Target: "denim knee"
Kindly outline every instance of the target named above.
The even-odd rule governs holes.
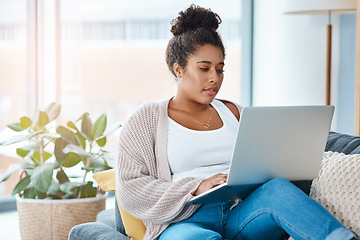
[[[272,179],[267,182],[263,184],[263,187],[268,187],[272,188],[283,187],[287,185],[293,185],[290,181],[284,178],[280,177]]]
[[[219,233],[213,230],[209,229],[205,227],[200,224],[194,223],[184,223],[180,222],[169,226],[164,232],[160,235],[159,240],[184,240],[182,239],[193,240],[203,239],[212,240],[222,240],[223,238]]]
[[[88,239],[95,240],[118,239],[121,240],[128,240],[128,238],[123,235],[119,232],[112,228],[102,223],[96,222],[89,222],[91,223],[86,223],[78,225],[72,228],[70,232],[69,233],[69,240],[90,240]]]
[[[290,182],[290,184],[292,183],[288,180],[282,177],[276,177],[278,178],[274,178],[267,182],[274,184],[282,184],[280,185],[285,184],[289,184]]]

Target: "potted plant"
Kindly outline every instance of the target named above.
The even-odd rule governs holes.
[[[17,205],[22,239],[67,239],[68,232],[73,226],[83,222],[94,221],[97,213],[105,208],[105,201],[106,197],[100,189],[94,186],[92,181],[87,180],[88,173],[109,169],[108,160],[113,156],[104,149],[108,135],[120,127],[120,125],[104,136],[107,123],[107,114],[102,114],[93,124],[88,113],[84,113],[76,122],[69,121],[64,127],[56,122],[60,114],[61,106],[52,102],[44,111],[36,110],[32,118],[27,116],[21,117],[19,122],[6,125],[11,129],[19,133],[14,136],[0,143],[0,147],[15,144],[23,144],[16,148],[17,155],[24,159],[23,163],[10,165],[0,182],[6,181],[10,176],[19,170],[21,171],[19,180],[13,190],[13,195],[17,195]],[[75,174],[70,171],[76,168],[80,169]],[[46,225],[50,228],[45,229]]]

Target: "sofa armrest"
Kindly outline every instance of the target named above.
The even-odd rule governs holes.
[[[115,197],[115,208],[113,209],[109,209],[101,211],[97,216],[96,221],[97,222],[102,223],[106,225],[126,236],[126,234],[124,226],[122,220],[117,202]]]
[[[330,132],[328,138],[326,146],[325,151],[329,151],[342,153],[347,154],[360,154],[360,137],[351,135],[334,132]]]
[[[98,213],[96,217],[96,222],[99,222],[109,226],[110,227],[116,230],[115,213],[115,209],[105,209]]]

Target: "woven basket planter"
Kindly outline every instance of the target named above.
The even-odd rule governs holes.
[[[96,215],[101,211],[105,209],[106,197],[108,195],[100,195],[97,197],[91,198],[75,199],[53,200],[31,199],[25,199],[18,197],[16,198],[20,229],[21,240],[37,240],[41,239],[52,240],[67,240],[69,232],[73,226],[87,222],[94,222],[96,219]]]

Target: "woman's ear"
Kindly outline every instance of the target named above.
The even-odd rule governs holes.
[[[180,79],[182,76],[182,70],[181,66],[177,63],[174,63],[173,68],[174,72],[178,79]]]

